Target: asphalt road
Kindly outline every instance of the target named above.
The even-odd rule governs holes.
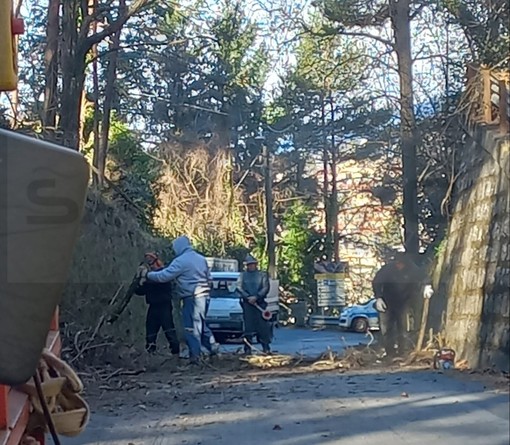
[[[272,346],[273,352],[292,355],[298,354],[310,356],[318,355],[328,350],[328,347],[335,352],[340,352],[347,346],[354,346],[368,343],[370,338],[364,334],[360,334],[337,330],[316,330],[296,328],[278,328],[274,330],[274,340]],[[225,351],[233,352],[240,348],[240,344],[232,344],[230,345],[222,345],[221,349]]]
[[[485,388],[481,382],[461,378],[453,371],[442,373],[434,371],[407,372],[376,369],[368,371],[291,374],[262,374],[258,371],[191,375],[185,372],[173,375],[164,371],[135,377],[138,389],[128,390],[106,390],[99,396],[87,398],[93,409],[91,420],[85,432],[76,438],[63,438],[62,445],[257,445],[262,444],[285,445],[373,445],[426,445],[431,444],[466,445],[507,445],[509,441],[509,393]],[[366,339],[361,335],[329,331],[277,330],[275,350],[313,354],[322,353],[328,346],[339,352],[344,345],[340,337],[344,336],[347,343],[355,344]]]

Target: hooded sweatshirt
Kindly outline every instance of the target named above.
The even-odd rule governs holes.
[[[212,279],[205,257],[196,252],[192,247],[189,239],[185,236],[181,236],[173,241],[172,246],[176,256],[174,260],[165,268],[160,271],[155,271],[147,273],[147,279],[154,282],[165,283],[175,280],[175,287],[174,296],[180,298],[208,296],[210,291],[210,283]]]

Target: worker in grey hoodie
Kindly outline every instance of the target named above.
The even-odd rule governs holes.
[[[248,254],[244,262],[246,266],[246,270],[240,274],[238,285],[238,291],[241,297],[241,305],[243,309],[244,324],[245,330],[244,334],[245,342],[245,353],[250,354],[253,337],[257,336],[265,353],[270,353],[271,329],[269,322],[264,319],[260,310],[256,305],[263,309],[267,308],[266,298],[270,290],[268,274],[258,269],[258,262],[252,255]]]
[[[172,262],[165,268],[159,271],[141,271],[141,277],[146,279],[150,282],[166,283],[175,280],[175,286],[174,295],[182,299],[183,303],[182,312],[186,341],[189,349],[191,363],[198,364],[201,353],[201,345],[213,355],[217,352],[218,346],[212,333],[205,323],[210,297],[210,284],[212,279],[206,259],[192,248],[190,241],[185,235],[173,240],[172,246],[176,256]]]

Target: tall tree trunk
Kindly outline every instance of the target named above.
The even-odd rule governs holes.
[[[101,31],[90,35],[90,23],[96,19],[88,14],[88,3],[80,0],[67,0],[63,3],[62,26],[62,85],[63,91],[61,105],[61,119],[60,124],[63,134],[63,144],[74,149],[78,149],[79,141],[81,94],[83,90],[86,76],[85,72],[87,64],[86,57],[93,46],[101,42],[107,37],[120,31],[128,19],[145,8],[151,0],[138,0],[131,3],[131,8],[126,8],[124,0],[120,2],[117,18],[108,25]]]
[[[267,144],[264,141],[263,145],[264,171],[264,179],[265,185],[264,189],[265,193],[266,221],[267,245],[268,269],[269,277],[272,279],[276,279],[276,256],[275,233],[273,202],[273,182],[271,164],[271,153]]]
[[[323,196],[324,210],[325,232],[325,237],[324,252],[329,260],[331,257],[331,246],[332,248],[331,237],[330,212],[329,180],[329,152],[326,127],[326,107],[324,95],[321,95],[321,119],[323,139]]]
[[[335,113],[333,96],[330,92],[329,98],[330,106],[331,132],[331,168],[332,176],[331,180],[332,184],[331,203],[331,222],[330,226],[332,231],[333,249],[333,256],[335,261],[339,262],[339,244],[338,221],[339,206],[338,203],[338,191],[337,168],[338,161],[335,130]]]
[[[304,192],[304,181],[306,162],[305,156],[304,156],[299,152],[298,151],[297,156],[298,158],[296,164],[296,175],[295,179],[296,185],[296,189],[299,195],[303,194]]]
[[[93,55],[95,59],[93,63],[93,86],[94,94],[93,92],[94,101],[93,124],[93,144],[94,156],[98,149],[100,142],[100,110],[99,97],[100,93],[99,88],[99,79],[98,64],[97,55],[98,57],[97,45],[94,45],[93,51]]]
[[[86,52],[84,47],[78,44],[78,2],[75,0],[66,0],[63,4],[62,8],[63,12],[62,17],[62,49],[61,53],[62,77],[62,91],[60,124],[59,126],[62,131],[62,145],[78,151],[79,145],[80,114],[82,99],[82,95],[85,79],[86,59]]]
[[[17,84],[16,87],[12,92],[10,98],[11,112],[12,110],[11,129],[17,129],[19,122],[19,116],[18,118],[19,110],[19,89]],[[14,4],[13,16],[17,18],[20,17],[21,9],[23,0],[17,0]],[[17,49],[19,46],[19,38],[18,34],[13,36],[14,41],[14,45]]]
[[[76,57],[75,64],[69,61],[62,65],[71,71],[68,74],[62,77],[66,77],[66,82],[63,81],[63,87],[66,92],[62,97],[60,127],[62,131],[62,144],[66,147],[77,150],[79,149],[80,116],[80,112],[82,101],[82,92],[84,87],[86,63],[80,57]]]
[[[12,129],[16,129],[18,127],[19,121],[18,115],[19,111],[19,89],[17,88],[12,91],[11,96],[10,103],[12,115],[11,122],[11,127]]]
[[[119,30],[113,34],[111,43],[107,69],[105,90],[103,111],[101,125],[101,134],[99,144],[97,168],[99,172],[98,177],[98,183],[101,188],[104,184],[105,172],[108,149],[111,114],[115,91],[115,85],[118,53],[120,45],[121,30]],[[121,0],[121,8],[125,9],[125,0]]]
[[[92,47],[92,57],[93,55],[92,69],[94,106],[93,111],[93,124],[92,128],[93,136],[93,166],[97,168],[98,164],[98,157],[100,142],[100,121],[99,84],[98,49],[97,44]],[[97,8],[97,0],[89,0],[89,14],[94,14]],[[93,33],[97,33],[98,25],[97,21],[95,19],[92,25]],[[96,185],[99,183],[98,176],[95,172],[93,175],[93,180]]]
[[[403,173],[403,204],[404,226],[404,240],[406,251],[412,255],[417,255],[419,251],[419,238],[417,192],[416,132],[413,93],[413,81],[410,26],[410,0],[390,0],[391,23],[394,32],[400,82],[400,92],[401,142]]]
[[[60,17],[60,0],[49,0],[47,17],[46,40],[46,45],[44,53],[45,73],[45,87],[43,109],[43,114],[42,118],[44,130],[48,137],[54,137],[54,133],[56,128],[56,120],[58,104],[57,84],[58,80],[58,57],[59,35],[60,25],[59,21]]]
[[[87,113],[90,107],[86,91],[87,90],[83,89],[81,94],[81,98],[79,116],[79,139],[78,146],[79,150],[81,150],[90,136],[90,131],[85,135],[85,126]]]

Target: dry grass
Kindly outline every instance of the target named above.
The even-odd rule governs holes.
[[[239,210],[242,203],[242,191],[233,187],[232,176],[231,153],[212,143],[207,144],[198,140],[185,143],[177,140],[162,144],[159,148],[166,164],[160,180],[159,204],[154,223],[159,230],[171,237],[185,233],[205,245],[214,246],[221,253],[226,251],[228,245],[242,241],[243,226]]]

